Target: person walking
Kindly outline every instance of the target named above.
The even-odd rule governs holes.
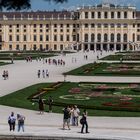
[[[70,129],[70,108],[69,107],[65,107],[63,110],[64,115],[63,120],[63,130],[65,130],[65,129],[66,123],[69,131]]]
[[[41,71],[39,69],[37,74],[38,76],[38,78],[40,78]]]
[[[42,70],[42,75],[44,79],[45,77],[45,70]]]
[[[44,103],[43,99],[39,98],[38,104],[39,102],[39,108],[40,114],[43,114],[44,112]]]
[[[49,112],[52,112],[52,105],[53,101],[52,96],[49,96],[48,100]]]
[[[74,125],[77,126],[78,126],[78,120],[80,112],[79,108],[75,105],[74,107],[73,114]]]
[[[22,129],[23,133],[24,131],[24,125],[25,117],[23,115],[17,114],[18,127],[18,133],[22,127]]]
[[[11,114],[8,118],[8,122],[10,129],[10,131],[14,130],[13,131],[15,130],[16,118],[14,115],[14,112],[11,112]]]
[[[46,71],[46,77],[49,77],[49,72],[47,68]]]
[[[89,133],[88,130],[87,116],[88,112],[87,114],[86,108],[83,112],[82,117],[80,121],[81,125],[82,123],[81,133],[83,133],[84,127],[85,125],[86,127],[86,131],[84,132]]]

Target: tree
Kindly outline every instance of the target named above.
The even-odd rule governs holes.
[[[1,12],[3,9],[10,10],[17,10],[15,11],[21,10],[30,9],[31,7],[31,0],[0,0],[0,8]],[[58,3],[68,2],[66,1],[68,0],[43,0],[46,1],[51,2],[52,1]],[[37,0],[39,1],[41,0]]]

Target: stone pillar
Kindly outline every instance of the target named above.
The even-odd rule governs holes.
[[[121,53],[123,50],[123,44],[121,44]]]
[[[114,51],[117,51],[116,44],[114,44]]]
[[[101,42],[100,49],[101,50],[103,51],[103,44]]]
[[[95,42],[94,47],[94,51],[98,50],[97,49],[97,44]]]

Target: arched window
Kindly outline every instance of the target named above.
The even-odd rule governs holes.
[[[98,12],[98,18],[101,18],[101,12]]]
[[[124,18],[127,18],[127,12],[125,10],[124,14]]]
[[[119,32],[117,35],[117,42],[121,42],[121,36]]]
[[[0,35],[0,42],[2,42],[2,35]]]
[[[77,34],[77,42],[79,42],[79,34]]]
[[[91,42],[94,42],[95,40],[95,35],[93,34],[91,34]]]
[[[105,19],[108,18],[108,12],[104,12],[104,17]]]
[[[133,34],[133,42],[135,42],[135,34]]]
[[[87,35],[86,33],[84,38],[86,39],[84,39],[86,43],[87,41],[88,43],[88,33]]]
[[[110,42],[114,42],[114,34],[112,32],[111,36],[110,40],[112,41]]]
[[[127,34],[124,34],[123,37],[124,42],[127,42]]]
[[[121,18],[121,12],[117,12],[117,18]]]
[[[108,40],[108,35],[106,34],[104,34],[104,42],[107,42]]]
[[[101,42],[101,34],[97,34],[97,41],[100,42]]]

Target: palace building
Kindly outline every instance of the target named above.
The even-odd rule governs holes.
[[[0,12],[0,50],[60,50],[116,50],[120,51],[125,50],[136,50],[140,45],[140,11],[136,11],[136,7],[130,6],[118,6],[111,4],[101,4],[94,6],[85,6],[79,7],[73,11],[65,11],[67,10],[59,11],[47,11],[25,12]]]

